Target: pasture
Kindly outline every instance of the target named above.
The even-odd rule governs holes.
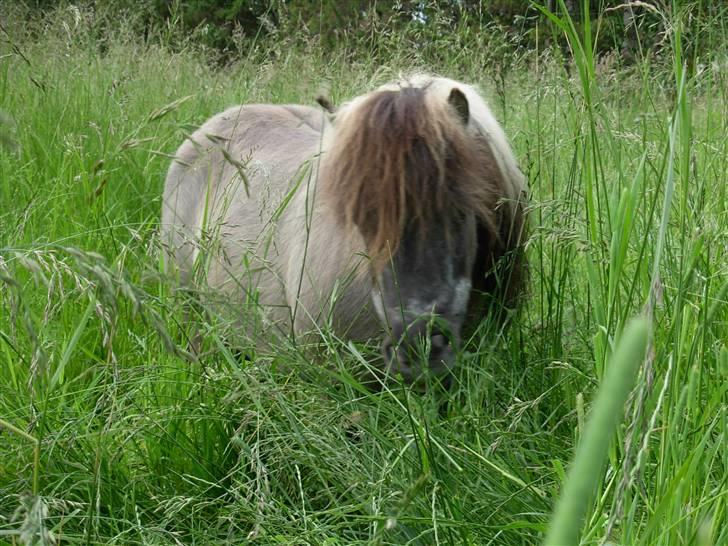
[[[121,24],[98,40],[91,12],[63,10],[33,27],[9,20],[0,32],[0,260],[0,543],[14,544],[246,544],[437,544],[508,545],[541,544],[598,388],[628,321],[639,314],[649,323],[649,345],[621,421],[610,444],[605,467],[593,469],[598,483],[581,528],[581,544],[728,545],[728,50],[719,48],[703,59],[684,58],[680,17],[673,19],[662,50],[626,67],[615,56],[596,56],[568,21],[562,23],[573,44],[568,57],[546,46],[507,55],[484,35],[481,47],[463,50],[454,34],[422,50],[402,46],[397,36],[383,35],[367,50],[334,52],[284,41],[257,42],[226,66],[212,63],[210,53],[185,42],[169,46],[163,33],[140,41]],[[259,351],[252,335],[242,357],[226,344],[233,327],[220,317],[198,313],[204,341],[199,359],[185,352],[192,329],[173,287],[163,277],[158,233],[164,177],[174,150],[206,119],[232,105],[255,102],[312,104],[323,84],[336,105],[417,68],[479,85],[504,129],[530,187],[528,296],[506,330],[485,318],[457,356],[458,368],[451,390],[419,393],[394,385],[375,393],[362,387],[352,372],[379,356],[377,344],[350,344],[323,328],[316,351],[305,350],[281,335],[273,351]],[[715,19],[715,34],[728,32],[722,19]]]

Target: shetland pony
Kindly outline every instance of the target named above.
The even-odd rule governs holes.
[[[524,238],[526,185],[503,131],[474,87],[448,79],[418,75],[380,87],[343,105],[333,114],[302,105],[247,105],[231,108],[211,118],[181,145],[169,169],[164,189],[161,228],[167,263],[186,286],[201,282],[221,293],[233,309],[253,300],[261,309],[264,324],[298,335],[328,326],[340,338],[358,340],[381,337],[385,371],[414,384],[426,373],[445,376],[451,369],[464,326],[477,322],[495,301],[512,306],[521,290],[525,263],[521,247]]]

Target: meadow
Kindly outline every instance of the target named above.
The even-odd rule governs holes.
[[[5,19],[0,39],[0,544],[408,544],[541,545],[598,389],[629,319],[640,315],[649,327],[649,344],[618,428],[600,431],[610,441],[605,464],[591,469],[597,489],[583,509],[580,544],[669,545],[728,545],[728,46],[689,56],[683,25],[690,11],[663,13],[666,31],[662,47],[631,64],[594,51],[568,19],[556,18],[530,50],[509,50],[494,30],[479,36],[444,35],[420,50],[395,34],[373,35],[370,48],[325,50],[313,38],[303,45],[280,36],[243,44],[233,61],[216,62],[212,53],[163,28],[141,40],[120,21],[100,33],[92,11],[65,8],[33,24]],[[205,344],[199,359],[186,352],[189,325],[173,286],[164,277],[157,234],[165,172],[177,145],[205,119],[231,105],[249,102],[310,103],[323,87],[336,104],[414,69],[433,72],[480,85],[510,139],[531,188],[528,295],[507,330],[485,320],[461,351],[456,379],[450,392],[415,393],[399,385],[374,393],[362,387],[351,372],[376,357],[376,345],[353,345],[324,332],[314,354],[281,337],[276,351],[260,352],[251,338],[244,361],[225,342],[230,325],[201,316]],[[715,18],[694,40],[727,36],[726,18]],[[546,45],[551,34],[567,35],[571,46],[567,52]]]

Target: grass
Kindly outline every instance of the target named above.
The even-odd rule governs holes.
[[[172,50],[160,39],[136,40],[121,29],[106,35],[102,49],[90,31],[92,14],[60,9],[39,34],[19,23],[7,27],[0,48],[0,430],[0,542],[112,544],[541,544],[576,445],[583,436],[590,408],[630,316],[641,315],[649,326],[649,347],[603,466],[590,465],[594,485],[577,528],[582,544],[728,545],[728,413],[728,210],[728,106],[725,49],[699,59],[683,59],[686,10],[674,10],[662,53],[628,67],[595,54],[576,26],[558,16],[539,32],[567,34],[573,55],[567,62],[547,47],[514,55],[508,71],[492,57],[487,43],[464,52],[452,35],[416,51],[397,35],[384,35],[372,51],[325,52],[263,42],[233,66],[214,68],[205,52],[189,46]],[[156,233],[162,184],[170,155],[193,128],[228,105],[253,101],[310,103],[324,81],[335,101],[361,94],[401,70],[425,69],[482,85],[510,137],[532,190],[529,297],[513,326],[501,335],[485,322],[462,355],[455,389],[446,394],[415,394],[393,388],[376,394],[362,389],[349,372],[375,354],[374,347],[350,345],[323,331],[321,348],[313,358],[282,339],[277,351],[259,354],[250,342],[251,361],[239,361],[223,343],[230,330],[223,322],[206,324],[206,357],[191,363],[184,353],[187,328],[181,307],[162,278]],[[726,30],[718,17],[705,33]]]
[[[567,544],[578,544],[580,529],[585,512],[592,499],[593,492],[599,480],[603,462],[606,458],[611,436],[604,431],[613,431],[622,418],[622,409],[633,386],[636,373],[645,356],[648,339],[648,325],[646,319],[638,319],[629,326],[615,351],[596,399],[588,427],[584,429],[568,478],[565,482],[560,502],[556,507],[545,543],[548,546],[557,546]]]

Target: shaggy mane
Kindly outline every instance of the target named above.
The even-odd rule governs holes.
[[[376,260],[385,259],[396,250],[405,227],[413,227],[424,234],[434,217],[444,218],[446,226],[469,212],[474,214],[495,240],[499,239],[495,207],[498,199],[503,193],[503,178],[487,140],[469,131],[463,120],[447,100],[428,92],[428,87],[403,86],[395,90],[379,90],[353,103],[338,114],[335,124],[335,133],[321,166],[321,178],[324,190],[347,226],[355,225],[363,236],[370,254]]]

